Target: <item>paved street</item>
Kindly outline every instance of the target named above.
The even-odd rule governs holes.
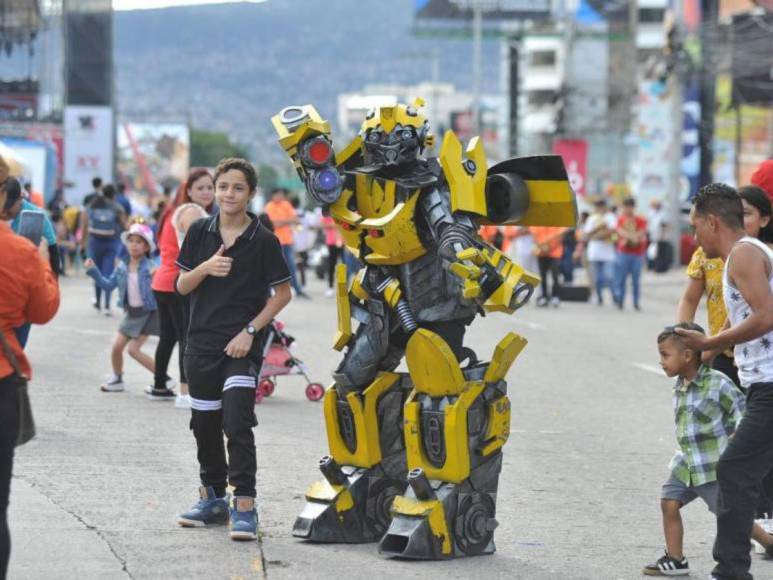
[[[320,404],[305,400],[302,377],[281,378],[276,393],[257,408],[258,479],[262,543],[231,543],[225,529],[180,529],[174,517],[195,501],[198,486],[194,439],[188,429],[188,415],[168,403],[148,401],[142,391],[150,376],[130,359],[127,363],[128,392],[101,394],[97,387],[109,367],[109,347],[119,319],[97,315],[90,305],[91,287],[83,278],[63,278],[63,306],[52,325],[33,328],[29,349],[35,373],[31,390],[39,437],[18,451],[11,497],[12,579],[282,578],[404,578],[639,579],[641,567],[660,556],[663,548],[658,497],[675,444],[669,382],[658,369],[655,337],[664,325],[671,323],[683,278],[676,272],[660,279],[646,278],[642,313],[570,304],[544,311],[531,307],[513,317],[494,315],[478,320],[468,332],[466,343],[487,359],[497,341],[509,329],[523,334],[531,341],[508,377],[513,408],[511,439],[506,447],[498,504],[497,554],[452,562],[399,562],[380,559],[374,546],[312,545],[292,539],[291,528],[308,484],[319,476],[315,463],[327,450]],[[312,301],[295,300],[281,317],[297,340],[296,354],[307,362],[313,378],[325,384],[339,356],[328,347],[335,325],[334,300],[323,297],[323,286],[315,280],[311,286]],[[702,503],[685,508],[686,551],[695,578],[706,578],[712,565],[713,518]],[[755,578],[773,578],[773,563],[754,557]]]

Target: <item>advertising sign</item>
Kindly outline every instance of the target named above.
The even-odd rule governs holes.
[[[571,140],[567,139],[563,139],[554,141],[553,148],[554,153],[561,156],[564,162],[572,189],[578,195],[582,197],[586,196],[588,146],[587,141],[576,139]]]
[[[66,106],[64,114],[65,147],[64,154],[64,171],[66,184],[65,197],[70,204],[79,204],[84,196],[91,191],[91,180],[95,177],[101,177],[106,183],[113,180],[113,112],[111,107],[83,106]]]
[[[165,185],[175,186],[186,178],[189,170],[190,142],[188,125],[182,124],[120,123],[117,136],[117,168],[119,177],[131,190],[144,192],[153,195],[159,193],[159,189]]]
[[[414,0],[416,19],[441,20],[455,19],[470,20],[473,16],[473,8],[476,3],[481,6],[484,18],[494,20],[531,19],[548,16],[550,11],[550,0]]]
[[[637,116],[633,130],[633,136],[636,147],[633,161],[630,168],[629,184],[641,208],[654,199],[663,200],[668,194],[670,186],[671,156],[672,138],[673,134],[671,104],[665,85],[658,81],[646,81],[640,84],[637,106]]]

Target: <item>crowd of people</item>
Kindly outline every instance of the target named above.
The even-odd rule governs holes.
[[[305,290],[311,270],[328,281],[327,296],[333,295],[334,267],[341,260],[354,272],[358,263],[344,248],[333,218],[325,213],[306,209],[284,189],[272,190],[264,206],[256,204],[258,180],[253,166],[242,159],[226,159],[213,171],[193,169],[174,195],[165,196],[155,210],[138,211],[123,189],[94,178],[93,189],[78,207],[68,205],[59,191],[44,210],[0,162],[0,277],[4,290],[0,298],[3,348],[0,357],[0,578],[5,573],[10,545],[6,516],[13,451],[19,439],[20,406],[32,371],[24,354],[30,323],[45,323],[55,315],[59,304],[58,276],[80,263],[94,282],[94,309],[110,316],[113,290],[123,314],[109,355],[112,371],[99,388],[108,393],[124,391],[124,351],[153,375],[145,390],[149,399],[174,401],[176,407],[190,409],[201,477],[198,502],[177,519],[183,527],[229,522],[233,540],[256,540],[254,402],[267,325],[295,297],[311,299]],[[699,497],[717,517],[714,579],[749,579],[751,537],[773,559],[773,206],[773,161],[768,161],[754,174],[751,185],[736,189],[723,184],[710,184],[696,193],[690,218],[698,245],[686,270],[686,286],[673,322],[657,336],[657,345],[663,371],[676,380],[673,397],[677,450],[660,493],[666,554],[643,569],[643,574],[671,576],[689,574],[680,509]],[[574,287],[576,267],[584,266],[595,303],[604,305],[607,289],[616,308],[625,308],[630,278],[632,308],[641,309],[641,273],[646,266],[658,273],[667,269],[675,251],[667,243],[669,225],[656,202],[646,218],[636,213],[636,200],[627,197],[616,208],[599,198],[575,228],[484,226],[481,237],[542,278],[537,307],[559,306],[564,289]],[[17,234],[24,211],[45,213],[37,248]],[[708,333],[694,321],[702,298],[707,298]],[[179,382],[167,372],[176,345]],[[149,335],[159,338],[154,355],[142,351]],[[226,493],[227,483],[234,487],[233,498]]]
[[[632,307],[641,310],[641,274],[646,264],[654,272],[665,272],[670,266],[673,259],[673,250],[667,240],[668,230],[661,203],[654,200],[647,218],[636,213],[636,200],[629,196],[616,206],[610,207],[606,198],[594,198],[592,212],[582,212],[577,228],[532,227],[520,226],[483,226],[481,236],[489,243],[508,254],[510,258],[541,277],[540,293],[536,303],[540,307],[559,307],[562,297],[575,282],[575,270],[581,266],[587,273],[587,287],[598,305],[603,305],[605,290],[609,291],[613,303],[620,309],[624,308],[629,280],[632,294]]]

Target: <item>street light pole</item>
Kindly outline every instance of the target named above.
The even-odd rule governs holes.
[[[482,0],[474,0],[473,5],[473,96],[472,111],[473,133],[478,134],[480,126],[480,102],[481,82],[482,60],[482,31],[483,11]]]
[[[674,2],[674,18],[672,36],[672,47],[673,69],[669,79],[670,89],[672,126],[671,145],[669,154],[671,162],[669,185],[669,223],[670,240],[673,245],[676,268],[680,263],[682,186],[683,132],[684,119],[683,110],[684,97],[683,92],[685,69],[683,41],[683,14],[681,2]]]

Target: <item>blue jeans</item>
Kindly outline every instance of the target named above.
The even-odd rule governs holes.
[[[18,341],[23,349],[26,348],[26,344],[27,344],[31,327],[31,323],[26,323],[21,326],[14,329]]]
[[[99,238],[90,235],[88,241],[88,256],[94,261],[96,266],[102,275],[107,278],[112,275],[115,266],[115,262],[117,255],[117,246],[118,242],[113,238]],[[95,283],[96,306],[100,307],[100,299],[103,292],[101,288]],[[109,310],[110,306],[111,292],[104,291],[104,305]]]
[[[611,288],[610,272],[609,272],[612,262],[606,261],[593,261],[591,262],[594,274],[594,280],[598,303],[603,302],[603,296],[602,292],[605,287]]]
[[[299,294],[304,292],[298,282],[296,272],[296,267],[294,255],[294,250],[292,245],[282,245],[282,251],[290,273],[291,279],[291,284],[296,293]]]
[[[640,279],[644,261],[644,256],[624,253],[620,252],[617,256],[615,264],[615,279],[613,291],[616,303],[621,306],[624,304],[628,276],[630,275],[632,284],[633,302],[634,306],[638,308],[640,301]]]

